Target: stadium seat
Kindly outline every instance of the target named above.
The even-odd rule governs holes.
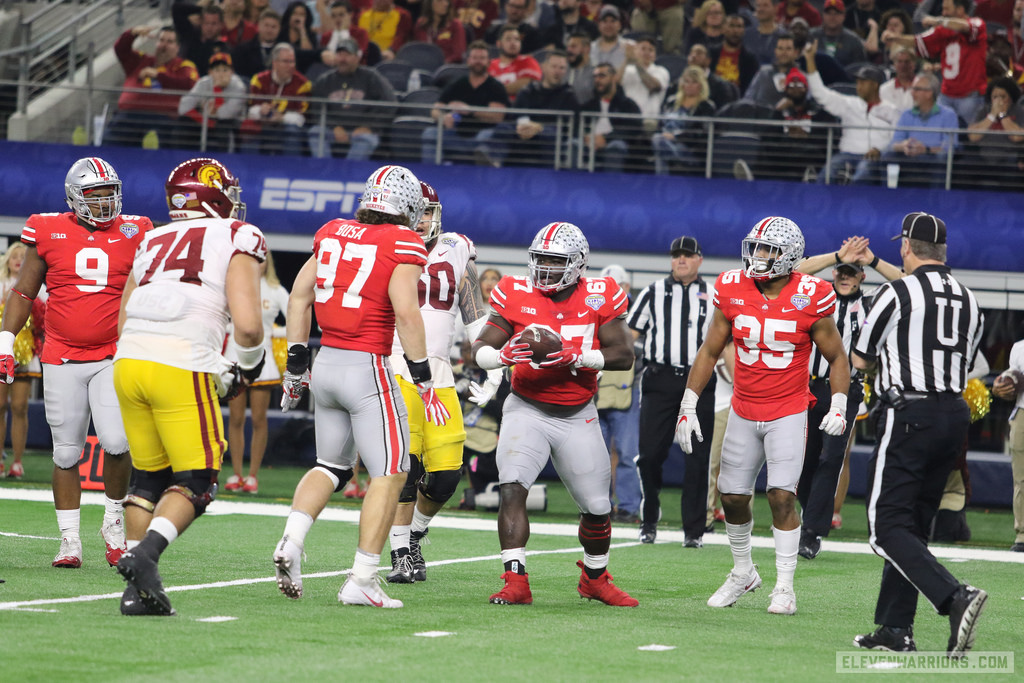
[[[445,63],[445,56],[441,48],[434,44],[425,42],[414,41],[404,44],[395,55],[396,59],[404,61],[425,72],[432,73]]]
[[[762,149],[762,138],[773,129],[750,122],[772,119],[772,108],[747,99],[742,99],[722,106],[716,113],[715,138],[714,142],[713,177],[732,177],[735,162],[742,159],[756,174]]]
[[[440,95],[440,89],[435,86],[428,86],[408,92],[401,99],[402,102],[412,104],[434,104],[438,99]]]
[[[406,93],[409,89],[410,78],[416,69],[412,64],[395,58],[394,60],[377,64],[373,68],[383,75],[389,82],[397,93],[401,94]]]
[[[433,74],[433,85],[443,90],[448,84],[468,74],[469,70],[468,66],[464,64],[444,64],[437,69]]]
[[[687,65],[687,58],[682,56],[673,54],[666,54],[660,56],[655,59],[655,63],[667,69],[670,77],[670,84],[676,83]]]
[[[399,160],[419,161],[421,157],[421,142],[423,130],[437,123],[429,116],[429,112],[425,112],[421,115],[404,115],[396,117],[390,127],[388,134],[388,143],[392,158]]]

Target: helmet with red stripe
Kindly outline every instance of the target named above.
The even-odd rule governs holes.
[[[589,245],[581,230],[575,225],[565,222],[555,222],[546,226],[537,233],[529,249],[528,263],[530,278],[534,287],[546,294],[553,294],[576,284],[587,268],[589,252]]]
[[[211,158],[194,158],[179,165],[171,171],[165,184],[166,195],[171,219],[176,220],[201,218],[205,217],[236,218],[244,221],[246,206],[240,199],[241,188],[239,182],[229,169],[220,162]]]
[[[428,211],[432,212],[430,216],[423,216],[419,222],[420,227],[427,223],[424,230],[417,230],[420,234],[425,244],[429,249],[433,242],[437,240],[442,231],[442,224],[441,220],[442,206],[439,200],[436,190],[428,183],[420,181],[424,205],[424,215]]]
[[[756,280],[769,280],[789,275],[803,257],[805,241],[801,231],[795,222],[783,217],[771,216],[758,221],[742,242],[742,256],[746,275]]]
[[[418,224],[424,208],[423,193],[420,182],[410,170],[402,166],[388,165],[380,168],[373,172],[366,182],[365,189],[360,201],[361,208],[377,211],[388,215],[405,216],[409,219],[408,227],[415,228]]]
[[[122,207],[122,184],[114,168],[106,161],[97,157],[81,158],[73,164],[67,173],[65,181],[66,199],[69,206],[80,220],[101,229],[109,228],[120,214]],[[111,193],[97,191],[110,188]]]

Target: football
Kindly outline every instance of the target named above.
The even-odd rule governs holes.
[[[1015,395],[1019,395],[1024,388],[1024,373],[1009,368],[997,377],[993,385],[993,389],[1003,385],[1007,382],[1013,383],[1013,391]]]
[[[561,337],[549,327],[537,325],[531,325],[523,330],[521,341],[529,344],[532,355],[532,362],[538,364],[547,360],[548,354],[561,350],[563,346]]]

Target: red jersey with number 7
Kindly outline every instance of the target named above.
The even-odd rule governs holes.
[[[599,349],[598,328],[606,323],[626,314],[629,302],[626,294],[612,277],[596,278],[580,278],[569,299],[559,302],[535,289],[528,277],[504,276],[492,290],[490,301],[493,310],[513,327],[513,335],[534,324],[547,326],[560,335],[566,343],[570,343],[583,350]],[[541,368],[531,363],[517,365],[513,368],[511,386],[516,393],[537,401],[559,405],[580,405],[593,397],[597,390],[597,371],[589,368]]]
[[[809,380],[808,360],[812,350],[811,327],[819,320],[832,315],[836,305],[836,294],[831,284],[811,275],[792,273],[778,297],[768,300],[742,269],[723,272],[716,281],[714,304],[731,324],[736,356],[733,390],[732,407],[741,418],[754,421],[768,421],[806,411],[812,399],[808,386]]]
[[[61,364],[68,361],[95,361],[113,357],[117,347],[117,327],[122,295],[136,248],[153,223],[144,216],[120,215],[109,228],[91,230],[79,223],[75,213],[62,213],[34,214],[27,220],[21,236],[22,243],[35,248],[47,267],[45,282],[49,296],[44,328],[45,335],[41,361],[50,364]]]
[[[422,267],[427,263],[427,254],[423,241],[416,232],[406,227],[392,224],[370,225],[351,220],[336,219],[322,226],[314,236],[313,255],[317,263],[314,307],[318,323],[323,331],[322,345],[383,355],[390,355],[395,326],[395,317],[388,290],[393,271],[399,264],[410,264]]]

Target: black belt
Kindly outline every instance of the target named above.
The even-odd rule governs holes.
[[[903,408],[909,403],[927,399],[941,401],[962,400],[961,394],[954,392],[930,392],[904,391],[896,387],[892,387],[887,390],[879,393],[880,402],[899,410]]]
[[[903,396],[909,400],[933,399],[942,400],[952,400],[962,398],[961,394],[954,392],[920,392],[910,391],[908,392],[903,392]]]
[[[677,376],[682,377],[686,376],[689,371],[689,366],[676,366],[654,362],[649,362],[646,367],[650,368],[652,373],[658,373],[669,372]]]

